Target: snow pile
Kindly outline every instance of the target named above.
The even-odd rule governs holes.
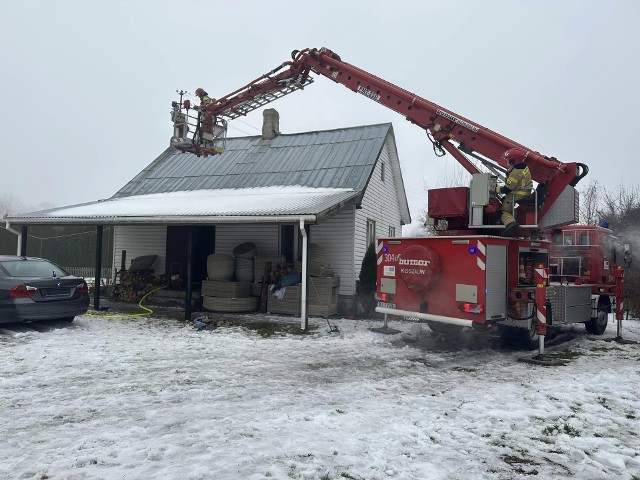
[[[234,326],[198,331],[191,325],[166,318],[104,319],[86,316],[67,327],[0,329],[0,417],[0,478],[99,479],[131,478],[176,479],[499,479],[528,478],[630,479],[640,477],[639,380],[639,345],[623,345],[596,340],[576,325],[575,339],[547,350],[572,359],[567,367],[539,367],[515,361],[523,353],[498,349],[489,343],[478,349],[450,349],[418,325],[389,323],[403,332],[385,337],[368,329],[381,322],[338,320],[339,333],[328,333],[325,321],[316,318],[312,335],[277,334],[265,338],[256,331]],[[640,340],[640,322],[630,320],[623,325],[626,339]],[[610,326],[605,338],[615,335],[615,326]],[[257,316],[261,321],[274,322],[273,317]]]

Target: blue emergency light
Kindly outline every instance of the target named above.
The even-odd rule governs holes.
[[[478,253],[478,248],[473,246],[468,248],[468,253],[474,255]]]

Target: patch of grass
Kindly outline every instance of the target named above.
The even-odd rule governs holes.
[[[478,371],[478,369],[473,367],[464,367],[456,366],[458,367],[453,367],[452,370],[456,371],[473,373]]]
[[[408,358],[407,360],[414,363],[418,363],[422,364],[426,366],[431,366],[426,359],[418,357],[410,357],[412,358]]]
[[[561,352],[557,352],[549,354],[549,355],[552,359],[565,360],[572,360],[581,356],[583,355],[581,354],[583,353],[568,349],[566,349]]]
[[[637,418],[635,414],[633,412],[627,411],[625,413],[625,417],[628,419],[635,419]]]
[[[534,466],[540,465],[539,464],[530,459],[516,456],[514,455],[502,455],[500,458],[506,463],[512,466],[512,470],[516,473],[523,475],[538,475],[539,472],[535,469],[528,471],[522,468],[521,465]]]
[[[340,477],[345,478],[351,480],[361,480],[361,478],[352,475],[347,472],[341,472],[340,475]]]
[[[576,413],[580,411],[581,409],[581,404],[574,404],[576,405],[571,405],[570,408],[572,411]]]
[[[576,429],[570,425],[566,423],[562,424],[563,425],[553,424],[548,426],[543,429],[542,434],[548,436],[554,436],[563,433],[569,436],[574,437],[580,436],[580,431]]]
[[[244,322],[239,325],[250,330],[254,331],[264,338],[267,338],[275,336],[292,335],[308,336],[314,334],[314,332],[307,330],[302,330],[298,324],[284,324],[268,322]]]
[[[330,472],[325,472],[320,477],[319,476],[320,480],[331,480],[331,477]]]
[[[598,403],[604,408],[608,410],[611,410],[611,408],[608,404],[608,400],[604,397],[598,397],[597,400]]]

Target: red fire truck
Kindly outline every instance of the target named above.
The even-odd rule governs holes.
[[[622,320],[623,300],[623,260],[629,252],[618,247],[613,232],[603,227],[575,226],[578,220],[578,193],[574,186],[589,172],[587,166],[580,163],[565,163],[531,149],[346,62],[330,50],[324,48],[292,51],[292,59],[225,96],[205,102],[191,116],[189,100],[173,102],[174,135],[171,142],[177,149],[205,156],[223,152],[227,122],[313,83],[313,74],[321,75],[397,112],[425,131],[437,156],[451,155],[472,177],[469,186],[438,189],[428,191],[428,218],[436,234],[425,238],[382,238],[377,240],[377,312],[392,315],[427,321],[433,330],[447,332],[465,327],[487,330],[497,327],[507,336],[517,335],[532,343],[543,337],[548,323],[585,323],[589,333],[601,334],[605,330],[609,313],[614,309],[618,320]],[[520,200],[515,214],[519,228],[514,236],[501,236],[504,227],[500,221],[500,200],[496,192],[497,183],[504,180],[508,165],[505,154],[508,150],[524,161],[537,185],[527,199]]]

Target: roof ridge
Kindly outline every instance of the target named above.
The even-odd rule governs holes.
[[[287,137],[303,135],[317,133],[324,133],[342,131],[361,129],[372,127],[392,126],[392,122],[385,122],[381,123],[373,124],[368,124],[356,126],[335,128],[331,129],[311,130],[303,132],[289,133],[278,133],[277,137],[282,137],[287,136]],[[246,139],[257,138],[261,137],[261,133],[256,135],[252,135],[233,137],[227,137],[227,140]]]

